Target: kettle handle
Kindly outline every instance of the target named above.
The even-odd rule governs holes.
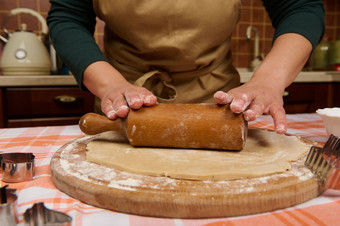
[[[29,14],[36,17],[38,19],[42,26],[42,29],[41,34],[43,35],[47,35],[48,33],[48,29],[46,21],[43,16],[42,16],[37,12],[34,10],[26,8],[15,8],[17,9],[12,9],[8,15],[5,18],[2,25],[4,32],[8,35],[9,33],[5,26],[6,23],[9,18],[9,17],[23,13]]]

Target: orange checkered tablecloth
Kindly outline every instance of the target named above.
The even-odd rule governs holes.
[[[9,183],[9,188],[16,188],[18,197],[18,208],[20,224],[23,224],[23,213],[35,203],[39,202],[43,202],[47,208],[64,212],[73,218],[72,225],[129,225],[133,226],[138,225],[156,226],[160,225],[165,226],[170,225],[183,226],[206,225],[212,226],[227,225],[340,225],[340,191],[328,190],[318,197],[314,199],[296,206],[289,208],[266,213],[239,217],[210,219],[200,219],[196,220],[184,219],[175,219],[155,218],[124,214],[98,208],[88,205],[70,197],[57,189],[52,182],[50,172],[50,161],[54,153],[63,145],[71,141],[84,135],[79,129],[77,125],[70,126],[40,127],[5,129],[0,129],[0,152],[6,153],[15,152],[32,152],[36,157],[36,172],[34,180],[20,183]],[[297,114],[295,115],[287,115],[288,121],[288,133],[298,135],[318,142],[323,143],[327,140],[327,135],[321,118],[315,114]],[[272,119],[268,116],[263,116],[255,122],[250,122],[250,126],[271,129],[273,129]],[[7,183],[2,182],[2,187]]]

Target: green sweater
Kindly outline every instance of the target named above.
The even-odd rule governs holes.
[[[50,35],[54,46],[58,54],[76,77],[77,82],[81,88],[86,89],[82,84],[82,78],[84,70],[92,63],[98,61],[108,61],[101,52],[93,37],[96,23],[96,15],[93,9],[92,0],[74,0],[70,1],[64,0],[50,0],[51,4],[51,8],[47,17],[47,21],[50,31]],[[272,24],[275,29],[274,40],[279,36],[285,33],[297,33],[302,35],[308,39],[312,44],[314,48],[323,36],[324,28],[324,18],[325,14],[322,0],[263,0],[263,3],[272,21]]]

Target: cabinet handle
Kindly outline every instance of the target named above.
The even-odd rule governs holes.
[[[287,97],[291,94],[287,91],[284,91],[283,93],[283,97]]]
[[[62,95],[54,97],[54,99],[56,102],[63,103],[75,103],[77,101],[77,97],[68,95]]]

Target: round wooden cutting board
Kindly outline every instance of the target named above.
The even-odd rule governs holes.
[[[76,199],[95,206],[120,212],[147,216],[175,218],[210,218],[246,215],[271,211],[292,206],[309,200],[319,195],[324,189],[319,184],[312,174],[304,165],[305,157],[293,163],[290,170],[279,174],[249,179],[222,181],[201,181],[174,179],[165,177],[147,176],[120,171],[116,169],[96,164],[86,160],[86,144],[97,136],[85,136],[67,144],[60,148],[52,158],[51,163],[52,178],[57,188]]]

